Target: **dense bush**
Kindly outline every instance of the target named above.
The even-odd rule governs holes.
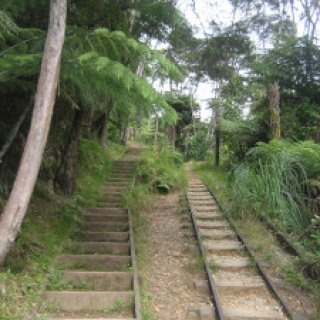
[[[256,162],[260,160],[264,161],[270,159],[274,154],[285,150],[290,156],[290,157],[295,159],[301,163],[305,170],[308,178],[313,178],[319,174],[320,174],[320,145],[315,143],[311,141],[305,141],[297,142],[293,143],[288,141],[282,140],[274,140],[268,144],[264,143],[260,143],[254,148],[250,150],[247,156],[247,160],[251,162]]]
[[[317,176],[320,172],[320,146],[308,141],[304,142],[291,143],[286,141],[273,141],[269,144],[261,143],[256,147],[249,151],[246,158],[246,162],[240,165],[234,170],[234,175],[232,197],[233,198],[232,209],[233,214],[238,215],[244,214],[265,215],[275,219],[279,219],[291,232],[298,233],[308,226],[313,216],[305,200],[309,197],[309,179]]]
[[[206,133],[202,131],[198,131],[196,135],[191,136],[187,141],[186,143],[187,143],[186,153],[185,155],[187,160],[195,160],[200,161],[205,159],[208,150],[210,146],[209,142],[206,136]]]
[[[141,158],[138,168],[138,173],[141,179],[148,183],[150,189],[154,191],[165,193],[169,192],[171,189],[178,185],[185,186],[186,182],[185,174],[182,167],[183,161],[183,157],[175,148],[170,145],[165,145],[155,151],[152,147],[147,148],[144,152]]]
[[[106,181],[107,177],[111,170],[112,160],[123,154],[126,148],[117,144],[112,143],[111,142],[107,152],[99,143],[100,142],[90,139],[82,139],[81,141],[79,153],[79,159],[77,165],[76,196],[82,205],[93,205],[95,200],[98,200],[100,187]]]

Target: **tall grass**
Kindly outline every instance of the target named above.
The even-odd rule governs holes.
[[[274,219],[279,219],[292,233],[298,233],[310,224],[311,216],[305,203],[304,199],[308,193],[307,184],[307,175],[303,166],[295,155],[285,150],[282,150],[269,155],[265,160],[259,160],[253,164],[241,164],[234,172],[234,178],[232,190],[232,204],[231,211],[233,215],[238,215],[243,216],[248,213],[256,216],[265,215]]]

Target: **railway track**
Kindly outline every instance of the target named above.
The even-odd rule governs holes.
[[[279,294],[262,266],[255,261],[253,253],[235,227],[223,213],[214,196],[196,175],[188,171],[189,185],[186,196],[190,211],[193,225],[205,267],[207,280],[195,285],[209,288],[212,305],[201,306],[198,313],[200,320],[214,319],[219,320],[229,319],[246,320],[252,319],[256,320],[265,319],[275,320],[296,319]]]
[[[54,275],[58,275],[58,281],[54,280],[53,285],[49,285],[44,298],[49,306],[48,320],[102,320],[141,320],[141,309],[139,289],[131,215],[129,210],[122,205],[122,192],[132,185],[138,150],[133,149],[121,160],[115,162],[112,175],[103,190],[103,197],[98,207],[87,209],[83,212],[83,225],[77,239],[67,246],[64,254],[57,257]]]

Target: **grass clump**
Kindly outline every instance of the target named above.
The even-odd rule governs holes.
[[[260,159],[255,165],[241,164],[234,172],[234,177],[232,193],[232,213],[235,215],[243,215],[252,214],[258,216],[263,214],[273,219],[279,219],[286,228],[294,233],[298,233],[309,225],[311,218],[308,209],[303,199],[306,197],[306,183],[307,177],[303,166],[298,160],[285,150],[275,153],[263,162]]]
[[[170,145],[164,145],[155,150],[149,146],[143,153],[138,168],[138,174],[143,181],[148,184],[148,188],[152,191],[163,193],[167,193],[177,186],[184,188],[187,184],[187,179],[182,166],[183,162],[183,157],[175,148]]]

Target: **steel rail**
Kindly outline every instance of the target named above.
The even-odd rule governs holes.
[[[212,271],[211,271],[207,257],[205,253],[205,248],[202,241],[198,225],[197,225],[193,208],[192,204],[188,196],[188,194],[186,191],[185,196],[186,198],[189,206],[191,217],[193,227],[195,231],[197,241],[198,241],[199,246],[201,254],[205,267],[206,274],[208,281],[210,291],[211,295],[210,297],[213,303],[214,307],[214,311],[217,318],[217,320],[223,320],[225,319],[216,287],[215,282],[212,276]]]
[[[295,319],[294,318],[294,314],[286,303],[277,289],[271,279],[268,275],[265,269],[259,262],[255,256],[253,251],[235,225],[230,218],[225,212],[220,202],[211,189],[207,184],[203,183],[213,198],[216,202],[221,212],[226,218],[236,234],[236,235],[239,240],[243,245],[251,258],[254,262],[260,274],[261,275],[270,291],[278,301],[287,317],[291,320]]]

